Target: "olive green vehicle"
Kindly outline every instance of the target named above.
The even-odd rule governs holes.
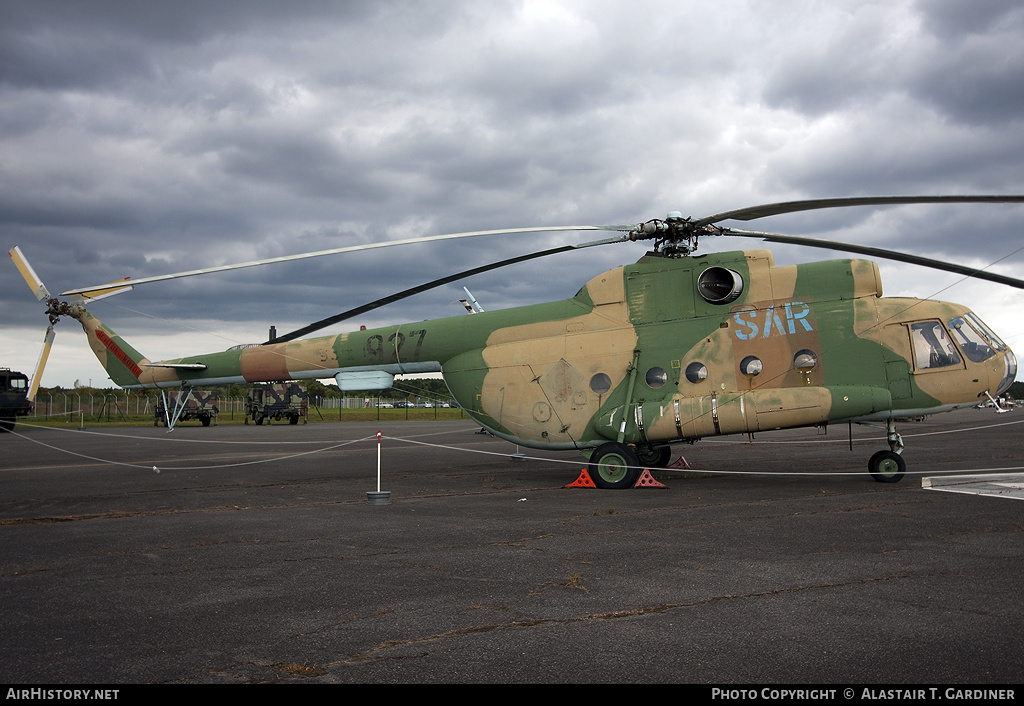
[[[653,238],[656,247],[634,264],[617,267],[592,278],[572,298],[554,302],[297,340],[289,340],[152,363],[78,303],[49,305],[81,322],[93,351],[116,384],[129,388],[262,382],[334,377],[342,390],[387,389],[395,374],[441,372],[454,398],[468,415],[498,436],[527,447],[583,451],[590,458],[589,471],[598,487],[632,488],[643,468],[660,467],[669,461],[670,445],[712,436],[827,424],[847,420],[887,424],[890,445],[870,458],[869,471],[878,481],[897,482],[905,471],[895,420],[957,409],[998,397],[1015,380],[1016,360],[1009,348],[972,311],[958,304],[919,299],[883,297],[878,267],[866,259],[846,259],[777,267],[769,250],[753,250],[694,255],[697,235],[754,235],[770,240],[788,237],[717,228],[716,221],[829,206],[866,204],[866,199],[790,203],[734,212],[696,221],[676,215],[630,227],[623,239]],[[923,197],[927,199],[1022,201],[1024,197]],[[1023,288],[1024,282],[995,275],[979,275]],[[883,197],[869,203],[920,203]],[[900,253],[873,251],[897,259]],[[955,271],[958,265],[931,264]],[[71,291],[79,296],[100,289]]]
[[[174,391],[167,391],[156,405],[154,409],[154,426],[163,425],[169,427],[175,426],[179,422],[197,420],[205,427],[212,425],[216,425],[219,413],[219,397],[217,392],[191,388],[186,390]]]
[[[0,432],[10,431],[15,428],[17,417],[29,414],[32,410],[34,404],[27,398],[28,392],[28,378],[22,373],[5,368],[0,368]]]
[[[256,425],[261,425],[268,420],[288,420],[289,424],[295,425],[308,416],[308,395],[304,385],[294,382],[284,382],[280,383],[259,383],[250,386],[246,402],[246,424],[250,416]]]

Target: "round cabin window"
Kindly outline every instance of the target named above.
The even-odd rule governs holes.
[[[652,367],[647,372],[645,376],[645,380],[648,386],[652,389],[657,389],[663,386],[667,381],[668,377],[666,371],[659,367]]]
[[[597,373],[590,379],[590,388],[595,394],[602,395],[607,393],[611,388],[611,381],[609,375],[602,373]]]
[[[815,368],[818,362],[817,354],[807,349],[802,349],[795,354],[793,366],[800,372],[809,372]]]
[[[692,383],[697,383],[704,380],[708,377],[708,372],[706,367],[703,363],[697,362],[693,362],[688,365],[685,372],[685,376],[688,381]]]
[[[755,356],[746,356],[741,362],[740,369],[743,374],[750,377],[754,377],[760,374],[763,368],[763,364],[761,360]]]

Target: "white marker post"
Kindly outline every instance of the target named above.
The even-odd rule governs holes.
[[[386,505],[390,503],[390,491],[381,491],[380,487],[381,465],[381,446],[382,434],[379,429],[376,436],[377,442],[377,491],[367,491],[367,503],[373,505]]]

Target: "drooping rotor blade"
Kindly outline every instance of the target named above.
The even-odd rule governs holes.
[[[320,330],[335,323],[340,322],[414,295],[458,280],[518,263],[564,252],[601,245],[624,242],[627,238],[623,236],[584,243],[558,247],[511,258],[474,268],[450,275],[419,285],[323,319],[297,330],[281,335],[266,343],[280,343],[290,341]]]
[[[802,200],[749,207],[721,213],[693,221],[694,226],[699,227],[730,219],[747,221],[769,216],[811,210],[859,206],[899,205],[949,203],[1024,203],[1024,195],[945,195],[943,196],[905,196],[837,198]]]
[[[787,213],[795,213],[799,211],[811,211],[823,208],[845,208],[849,206],[896,206],[910,204],[1003,204],[1024,203],[1024,196],[865,196],[842,199],[809,199],[802,201],[785,201],[780,203],[746,207],[693,220],[695,226],[706,225],[724,220],[751,220]]]
[[[21,252],[19,246],[15,246],[8,252],[11,258],[28,285],[35,295],[40,300],[46,300],[50,298],[50,294],[27,260]]]
[[[477,231],[429,236],[344,247],[227,265],[218,266],[132,280],[134,286],[141,284],[246,268],[337,254],[419,243],[492,235],[583,230],[629,230],[633,226],[554,226]],[[61,295],[72,295],[117,288],[125,286],[122,282],[97,285],[65,291]]]
[[[126,292],[134,289],[133,284],[128,283],[130,278],[126,277],[119,280],[109,283],[101,290],[89,290],[76,293],[79,296],[88,301],[95,301]]]
[[[864,246],[836,241],[780,234],[722,228],[719,235],[758,238],[771,242],[793,244],[859,254],[913,264],[1006,285],[1024,290],[1024,280],[1017,279],[969,267],[877,247]]]
[[[28,402],[34,402],[38,390],[40,385],[41,379],[55,336],[54,326],[50,325],[47,329],[44,339],[43,347],[40,353],[34,373],[32,377],[27,397]]]

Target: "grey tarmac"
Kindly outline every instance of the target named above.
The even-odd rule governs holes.
[[[847,425],[725,438],[674,447],[698,471],[653,473],[669,488],[614,491],[567,488],[585,464],[570,452],[516,461],[509,454],[533,452],[481,433],[469,422],[406,422],[383,425],[381,488],[392,492],[390,505],[370,505],[366,493],[376,489],[377,423],[244,426],[48,430],[21,425],[0,439],[0,568],[0,683],[12,684],[252,683],[256,682],[381,683],[1011,684],[1019,681],[1024,645],[1019,596],[1024,580],[1024,505],[1012,498],[926,490],[923,478],[996,469],[1012,478],[1024,458],[1024,409],[1003,415],[972,409],[901,425],[909,475],[899,484],[875,483],[864,470],[868,456],[885,446],[883,429],[854,426],[851,452]]]

